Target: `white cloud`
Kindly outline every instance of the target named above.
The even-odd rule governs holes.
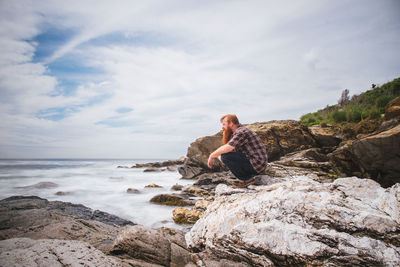
[[[3,52],[0,56],[0,85],[1,95],[0,156],[31,157],[178,157],[186,152],[186,147],[197,137],[213,134],[220,129],[219,117],[227,113],[236,113],[244,123],[277,119],[297,119],[303,114],[334,103],[343,89],[349,88],[353,94],[367,89],[371,83],[382,83],[395,78],[399,71],[399,55],[396,51],[400,41],[397,16],[393,10],[396,2],[362,2],[346,1],[335,3],[328,1],[252,1],[112,1],[40,1],[2,1],[0,5],[0,45]],[[35,52],[41,44],[32,41],[34,37],[50,28],[72,30],[73,34],[42,62],[33,62]],[[98,70],[100,74],[66,73],[67,77],[81,83],[68,94],[57,94],[61,86],[61,78],[52,72],[49,63],[69,64],[70,58],[86,67]],[[113,42],[111,34],[118,34],[128,39]],[[120,107],[131,108],[131,112],[121,113],[117,111]],[[92,41],[106,36],[104,43]],[[45,119],[59,116],[58,120]],[[376,14],[378,6],[382,12]]]

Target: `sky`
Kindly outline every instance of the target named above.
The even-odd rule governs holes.
[[[186,155],[188,146],[199,137],[216,134],[221,128],[220,117],[226,114],[236,113],[241,123],[248,123],[290,119],[297,120],[303,115],[336,103],[344,89],[350,89],[350,95],[358,94],[371,88],[371,84],[382,84],[400,76],[400,0],[374,0],[222,1],[161,0],[131,1],[72,0],[68,1],[0,0],[0,158],[111,158],[172,159]]]

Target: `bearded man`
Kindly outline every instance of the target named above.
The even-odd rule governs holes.
[[[208,167],[211,168],[216,158],[223,162],[236,177],[243,181],[243,182],[232,187],[238,188],[242,188],[254,183],[255,181],[254,176],[264,172],[267,166],[268,160],[266,149],[261,140],[257,134],[240,124],[238,118],[233,114],[229,114],[222,117],[220,120],[222,124],[223,136],[223,145],[210,154],[208,161]]]

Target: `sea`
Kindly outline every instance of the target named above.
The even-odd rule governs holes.
[[[138,163],[164,161],[164,159],[34,159],[0,159],[0,199],[18,195],[30,196],[34,195],[52,201],[56,200],[78,204],[82,204],[94,210],[101,210],[142,225],[154,228],[164,226],[182,229],[186,226],[174,224],[172,217],[172,211],[175,207],[166,206],[154,204],[149,201],[153,196],[163,193],[172,193],[171,186],[178,184],[185,186],[193,184],[194,180],[182,180],[180,174],[176,171],[144,172],[144,168],[116,168],[120,166],[130,167]],[[43,182],[50,182],[53,187],[38,188],[33,186]],[[127,193],[128,188],[137,189],[141,192],[135,194]],[[146,188],[145,186],[154,183],[163,187],[161,188]]]

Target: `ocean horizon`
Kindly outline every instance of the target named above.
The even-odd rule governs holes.
[[[18,195],[29,196],[34,195],[52,201],[56,200],[78,204],[82,204],[90,208],[107,212],[136,223],[151,227],[169,226],[182,229],[182,226],[175,224],[172,219],[172,211],[175,207],[158,205],[148,202],[153,196],[163,193],[173,193],[170,189],[173,184],[180,184],[186,187],[194,182],[190,180],[183,180],[177,171],[143,172],[145,168],[118,168],[118,166],[130,167],[138,163],[144,163],[162,161],[167,159],[152,159],[78,158],[42,158],[18,159],[7,158],[0,160],[0,199]],[[141,193],[133,194],[127,193],[128,188],[138,189]],[[145,186],[154,183],[163,187],[161,188],[145,188]]]

